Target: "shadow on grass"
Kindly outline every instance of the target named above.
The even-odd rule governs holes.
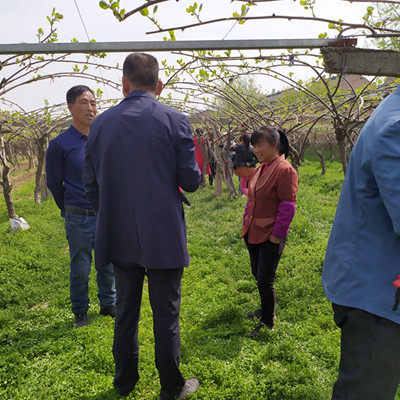
[[[2,349],[1,354],[4,356],[10,356],[15,353],[18,354],[25,349],[29,343],[29,351],[34,353],[36,344],[44,352],[46,352],[54,346],[54,340],[65,338],[65,333],[74,328],[70,321],[60,321],[39,329],[36,327],[32,331],[28,328],[23,330],[19,330],[12,334],[5,334],[2,338]],[[20,321],[23,324],[27,321]]]
[[[182,349],[183,358],[187,355],[189,358],[195,352],[197,357],[203,359],[212,358],[216,358],[220,360],[225,360],[235,359],[241,352],[243,341],[247,339],[247,329],[245,319],[240,310],[229,306],[222,307],[205,317],[200,322],[197,326],[184,335]]]

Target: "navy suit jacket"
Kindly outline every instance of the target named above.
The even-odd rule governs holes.
[[[200,184],[201,176],[195,158],[195,148],[188,120],[182,113],[160,103],[148,92],[141,90],[134,90],[120,104],[106,111],[96,118],[91,126],[87,142],[83,176],[87,195],[97,213],[97,220],[95,250],[96,264],[100,266],[112,262],[136,263],[145,268],[180,268],[188,266],[189,260],[187,249],[186,230],[184,214],[179,187],[189,192],[195,191]]]

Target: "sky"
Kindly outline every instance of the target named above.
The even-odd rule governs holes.
[[[0,43],[37,43],[37,28],[48,29],[49,25],[46,16],[51,14],[53,8],[64,17],[56,26],[59,42],[69,42],[74,38],[81,42],[86,42],[90,38],[98,42],[162,40],[166,34],[147,35],[146,32],[157,29],[151,22],[139,15],[135,15],[122,22],[118,22],[109,10],[100,9],[98,0],[37,0],[33,1],[21,0],[0,0]],[[329,37],[334,38],[335,32],[329,31],[326,23],[294,22],[265,20],[257,22],[248,22],[241,26],[231,21],[175,32],[177,40],[270,39],[317,38],[320,33],[328,32]],[[71,78],[62,78],[21,87],[5,94],[7,98],[21,105],[26,111],[43,106],[45,98],[51,104],[64,102],[66,91],[73,85],[81,82]],[[352,22],[361,22],[368,3],[351,3],[341,0],[318,0],[316,9],[317,15],[324,18],[341,19]],[[194,0],[179,0],[160,4],[155,15],[163,27],[173,27],[194,21],[186,12],[186,8],[193,4]],[[251,8],[248,16],[265,15],[309,15],[300,4],[299,0],[269,1]],[[244,2],[225,0],[204,0],[197,3],[203,3],[202,19],[210,19],[232,16],[233,11],[239,11]],[[122,64],[126,54],[118,53],[109,53],[105,60],[109,65]],[[120,5],[128,10],[142,4],[145,0],[120,0]],[[281,88],[278,81],[261,82],[264,89],[269,92]],[[117,97],[122,95],[110,88],[102,87],[106,97]],[[152,53],[160,60],[173,58],[170,53]],[[0,81],[11,73],[5,66],[0,72]],[[120,81],[120,73],[116,72],[110,75],[114,81]],[[7,57],[0,54],[0,61]],[[58,66],[52,66],[57,70]]]

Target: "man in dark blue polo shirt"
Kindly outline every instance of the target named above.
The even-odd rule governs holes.
[[[88,285],[95,239],[96,219],[95,213],[90,203],[86,197],[82,179],[82,171],[87,137],[91,121],[95,118],[97,111],[95,96],[93,92],[88,86],[79,85],[71,88],[67,93],[67,101],[69,110],[72,116],[72,123],[70,127],[50,142],[46,157],[46,165],[47,185],[53,195],[55,201],[65,219],[65,226],[70,252],[70,295],[72,310],[75,315],[75,327],[77,328],[87,325],[88,320],[87,313],[89,306]],[[98,296],[100,304],[100,314],[115,317],[115,295],[114,276],[112,264],[106,265],[96,265],[98,289]]]

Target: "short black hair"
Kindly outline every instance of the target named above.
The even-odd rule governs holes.
[[[142,87],[149,90],[154,92],[157,87],[159,71],[159,67],[157,59],[153,56],[149,54],[145,53],[130,53],[126,58],[123,65],[123,76],[128,79],[131,84],[136,87]]]
[[[75,103],[77,97],[78,97],[83,93],[87,91],[91,92],[92,94],[95,99],[95,95],[92,89],[91,90],[88,86],[82,85],[77,85],[72,87],[67,91],[66,98],[68,104],[72,104]]]

